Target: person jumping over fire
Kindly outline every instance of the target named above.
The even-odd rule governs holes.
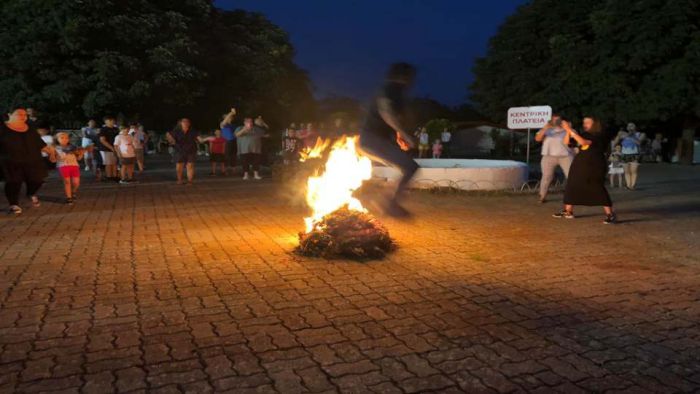
[[[400,169],[402,175],[393,194],[384,204],[384,210],[389,216],[404,217],[411,215],[398,202],[408,184],[419,167],[407,151],[415,146],[412,136],[407,132],[402,122],[405,115],[407,101],[406,94],[415,79],[416,71],[415,67],[406,63],[396,63],[391,65],[386,75],[386,80],[381,90],[370,106],[365,123],[360,132],[359,149],[372,160]]]

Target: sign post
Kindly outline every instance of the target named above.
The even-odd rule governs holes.
[[[527,130],[527,139],[526,158],[526,163],[529,164],[530,160],[530,136],[531,130],[529,127]]]
[[[529,165],[530,157],[530,139],[531,129],[539,129],[543,127],[551,120],[552,112],[552,108],[549,106],[532,106],[530,107],[513,107],[508,110],[508,128],[512,130],[515,129],[527,129],[527,142],[526,161]]]

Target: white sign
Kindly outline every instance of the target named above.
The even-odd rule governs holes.
[[[535,106],[531,107],[516,107],[508,109],[508,118],[507,125],[509,129],[538,129],[543,127],[551,120],[552,114],[552,108],[549,106]]]

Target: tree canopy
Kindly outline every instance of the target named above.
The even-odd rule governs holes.
[[[474,69],[475,81],[471,87],[473,100],[480,111],[496,121],[504,121],[508,107],[530,105],[550,105],[557,111],[574,118],[587,114],[596,115],[608,123],[637,122],[641,124],[672,124],[680,126],[697,121],[700,116],[700,37],[700,3],[694,0],[637,0],[624,2],[613,0],[584,0],[573,2],[563,2],[556,0],[534,0],[520,8],[501,27],[491,40],[486,56],[477,60]]]
[[[268,115],[275,121],[289,113],[313,111],[313,101],[308,76],[293,63],[294,51],[285,32],[258,14],[241,11],[226,11],[215,8],[210,0],[163,1],[159,0],[4,0],[0,6],[4,21],[0,26],[0,106],[7,109],[14,105],[34,106],[60,124],[83,121],[88,117],[100,117],[106,114],[121,114],[131,119],[137,118],[157,127],[168,127],[174,124],[177,117],[186,116],[209,126],[216,125],[220,114],[235,106],[243,113]]]

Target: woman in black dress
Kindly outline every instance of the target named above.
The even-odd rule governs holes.
[[[575,156],[570,168],[564,195],[564,209],[560,212],[553,215],[555,218],[574,219],[573,205],[596,206],[603,206],[606,216],[603,222],[608,225],[616,222],[616,216],[612,207],[612,202],[605,186],[605,179],[607,171],[607,164],[605,153],[610,140],[603,130],[599,121],[592,117],[585,117],[583,121],[583,130],[580,134],[573,130],[568,122],[563,121],[562,126],[567,133],[564,142],[567,146],[571,137],[579,144],[579,153]]]
[[[32,201],[33,206],[38,207],[40,203],[36,194],[48,174],[46,165],[42,156],[42,151],[48,153],[51,157],[55,157],[55,151],[46,145],[36,130],[27,123],[28,119],[27,111],[21,107],[11,113],[7,122],[0,122],[0,163],[5,181],[4,191],[10,207],[10,213],[21,214],[22,210],[19,205],[19,197],[22,183],[26,183],[27,195]]]

